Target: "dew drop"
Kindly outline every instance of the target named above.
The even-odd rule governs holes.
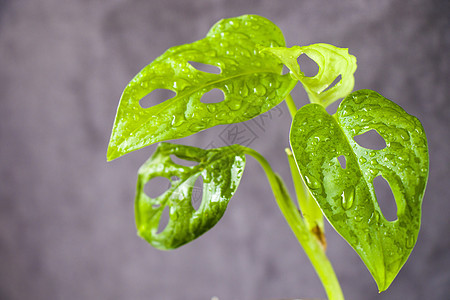
[[[360,164],[363,164],[367,162],[367,159],[364,157],[360,157],[359,160]]]
[[[227,113],[225,112],[221,112],[217,114],[216,115],[216,119],[221,120],[225,119],[227,117]]]
[[[368,221],[369,226],[370,225],[374,223],[376,224],[377,223],[379,219],[379,215],[377,211],[375,210],[371,215]]]
[[[387,161],[392,160],[396,157],[392,154],[386,154],[384,160]]]
[[[212,113],[214,113],[216,110],[216,105],[214,104],[207,104],[207,110]]]
[[[341,196],[342,198],[342,207],[346,210],[350,209],[352,207],[354,200],[354,196],[355,192],[353,187],[347,187],[343,192]]]
[[[378,223],[379,221],[380,215],[378,211],[375,211],[374,213],[374,217],[375,223]]]
[[[406,247],[409,249],[413,248],[414,246],[415,239],[413,235],[408,235],[406,242]]]
[[[314,177],[310,175],[305,175],[304,178],[306,183],[309,188],[314,189],[318,189],[320,186],[320,184],[318,180]]]
[[[257,94],[255,95],[262,96],[266,94],[266,88],[264,86],[260,85],[258,85],[258,86],[254,88],[254,92]]]
[[[354,219],[356,222],[361,222],[363,218],[362,216],[355,216]]]
[[[250,57],[250,55],[249,51],[248,51],[244,49],[243,49],[240,54],[242,54],[240,55],[248,58]]]
[[[171,123],[172,126],[177,127],[181,125],[185,122],[185,120],[183,116],[178,116],[178,117],[174,115]]]
[[[205,125],[200,123],[198,124],[193,124],[189,127],[189,131],[190,130],[194,132],[197,132],[202,130],[205,129]]]
[[[343,116],[347,116],[353,114],[354,112],[353,108],[351,107],[346,107],[344,111],[342,113]]]
[[[230,109],[231,110],[236,111],[240,109],[241,107],[241,101],[235,100],[233,101],[229,101],[227,104],[227,105]]]
[[[370,121],[374,118],[370,116],[366,116],[364,117],[363,117],[360,119],[361,123],[365,123]]]
[[[364,101],[363,97],[361,97],[353,96],[353,99],[355,103],[359,104]]]
[[[406,133],[401,133],[401,137],[404,141],[408,141],[410,138],[408,134]]]
[[[244,84],[242,88],[239,90],[239,94],[244,97],[248,96],[248,87]]]

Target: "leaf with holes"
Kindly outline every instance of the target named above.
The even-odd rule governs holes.
[[[187,146],[165,143],[161,143],[151,157],[139,170],[135,206],[135,215],[138,234],[156,248],[163,249],[174,249],[195,239],[214,226],[220,219],[224,213],[230,199],[238,187],[245,165],[245,157],[239,145],[236,145],[208,150]],[[160,195],[154,198],[149,197],[144,190],[145,184],[158,177],[164,177],[170,180],[171,186]],[[193,206],[193,197],[196,197],[194,189],[200,189],[194,185],[200,176],[203,178],[203,184],[201,204],[196,210]],[[161,232],[160,224],[165,207],[169,207],[169,222]],[[184,160],[198,162],[192,166],[176,163],[171,159],[171,155]]]
[[[386,290],[409,256],[416,241],[419,232],[422,200],[428,176],[428,151],[425,133],[418,119],[408,114],[400,107],[374,91],[360,90],[349,95],[341,103],[335,115],[330,116],[321,105],[309,104],[298,110],[291,127],[290,140],[294,155],[300,171],[312,194],[333,227],[341,234],[360,256],[375,279],[380,291]],[[378,204],[373,184],[374,178],[380,175],[386,180],[392,189],[397,207],[397,220],[391,222],[386,220]],[[385,139],[386,147],[378,151],[361,147],[355,142],[354,137],[374,129]],[[338,161],[339,156],[345,156],[345,166]]]
[[[354,73],[357,67],[355,56],[349,54],[347,48],[339,48],[328,44],[320,43],[307,46],[293,46],[292,48],[278,47],[264,49],[263,52],[268,52],[279,58],[290,70],[293,77],[301,82],[307,92],[311,102],[320,104],[326,107],[337,100],[346,96],[353,90],[354,84]],[[305,54],[317,63],[319,70],[315,76],[311,77],[306,76],[301,70],[297,60],[301,54]],[[340,79],[337,83],[333,84],[339,77]]]
[[[172,47],[136,75],[123,92],[118,109],[108,149],[107,158],[111,160],[130,152],[160,141],[185,137],[200,131],[217,125],[241,122],[252,118],[269,110],[281,102],[297,83],[288,74],[281,75],[283,65],[272,55],[258,52],[260,48],[285,46],[284,38],[279,28],[267,19],[253,15],[245,15],[240,17],[222,20],[213,26],[205,38],[194,43]],[[139,101],[156,89],[166,89],[177,93],[173,97],[159,104],[144,109]],[[202,101],[204,94],[215,89],[224,94],[221,101]],[[220,73],[214,72],[213,67],[220,67]]]

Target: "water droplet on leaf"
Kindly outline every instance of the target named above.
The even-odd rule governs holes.
[[[260,85],[258,85],[258,86],[254,88],[254,92],[257,94],[255,95],[262,96],[266,94],[266,88],[264,86]]]
[[[350,209],[352,206],[354,201],[354,197],[355,191],[353,187],[347,187],[343,192],[341,196],[342,198],[342,207],[346,210]]]
[[[320,184],[318,180],[314,177],[310,175],[305,175],[304,178],[306,183],[309,188],[314,189],[318,189],[320,186]]]
[[[415,239],[413,235],[409,235],[407,238],[406,243],[406,247],[410,249],[414,247],[414,245]]]
[[[236,111],[240,109],[241,107],[241,101],[235,100],[227,102],[227,106],[231,109],[230,110]]]
[[[378,211],[375,211],[374,214],[374,219],[377,224],[379,221],[380,215]]]
[[[207,110],[212,113],[215,112],[216,108],[216,105],[214,104],[207,104]]]
[[[363,217],[361,216],[355,216],[354,219],[357,223],[358,222],[362,221]]]
[[[225,112],[221,112],[217,114],[216,115],[216,119],[221,120],[225,119],[227,117],[227,113]]]

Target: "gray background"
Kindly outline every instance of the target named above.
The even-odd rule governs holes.
[[[423,206],[423,222],[418,242],[410,258],[388,291],[378,295],[375,282],[351,248],[328,226],[329,255],[348,299],[446,299],[450,293],[449,182],[449,55],[449,1],[386,0],[374,1],[330,1],[258,0],[249,1],[199,0],[129,1],[2,0],[0,6],[0,299],[208,299],[218,295],[221,300],[244,299],[269,299],[279,297],[325,297],[322,287],[309,262],[281,216],[261,169],[250,159],[242,182],[225,215],[216,227],[193,243],[171,252],[157,251],[135,235],[133,201],[137,169],[154,150],[154,145],[106,164],[105,153],[119,97],[127,82],[143,67],[172,46],[203,38],[210,26],[220,19],[248,13],[260,14],[274,21],[284,32],[288,45],[325,42],[348,48],[358,59],[355,89],[371,88],[396,102],[421,120],[427,133],[430,149],[430,176]],[[256,137],[251,145],[267,157],[274,168],[284,176],[289,175],[283,149],[288,143],[289,116],[283,103],[275,113],[262,119],[264,127],[248,122]],[[206,146],[225,129],[218,127],[181,140],[185,144]],[[297,88],[294,93],[298,105],[306,104],[305,92]]]

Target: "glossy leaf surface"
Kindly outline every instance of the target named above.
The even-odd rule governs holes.
[[[360,256],[377,282],[380,291],[386,290],[409,256],[416,241],[420,226],[422,200],[428,176],[428,151],[425,133],[418,119],[408,114],[399,106],[375,92],[368,90],[361,90],[351,94],[344,99],[334,116],[330,116],[321,105],[308,104],[297,112],[291,128],[290,141],[298,167],[316,201],[333,227],[341,234]],[[379,174],[386,180],[392,189],[397,207],[397,220],[389,222],[385,219],[377,201],[373,181]],[[385,139],[386,147],[379,150],[366,149],[356,143],[353,137],[374,129]],[[346,160],[345,168],[340,165],[338,158],[341,154]]]
[[[135,207],[135,215],[138,234],[156,248],[163,249],[174,249],[195,239],[214,226],[220,219],[224,213],[230,199],[238,187],[245,165],[245,157],[238,145],[208,150],[187,146],[165,143],[161,143],[151,157],[139,170]],[[149,197],[144,190],[144,186],[155,177],[163,177],[169,179],[171,184],[164,193],[154,198]],[[192,204],[192,198],[199,187],[193,187],[200,175],[203,179],[202,196],[200,207],[196,210]],[[169,220],[167,226],[159,233],[161,218],[165,207],[169,207]],[[171,158],[171,154],[181,159],[199,163],[193,166],[186,166],[175,163]]]
[[[222,20],[213,26],[205,38],[194,43],[172,47],[137,74],[124,90],[119,105],[107,155],[109,161],[125,154],[156,142],[185,137],[216,125],[235,123],[248,120],[271,109],[282,101],[297,83],[288,74],[281,75],[282,65],[278,59],[267,53],[260,53],[258,49],[268,47],[279,47],[285,45],[284,38],[279,28],[267,19],[253,15],[245,15],[240,17]],[[174,97],[149,108],[141,108],[139,101],[156,89],[166,89],[177,93]],[[205,93],[217,89],[223,91],[224,99],[210,101],[201,101]],[[208,72],[208,68],[197,67],[200,65],[220,68],[220,73]]]
[[[317,103],[326,107],[337,100],[346,96],[353,90],[354,84],[354,73],[357,67],[356,58],[348,53],[348,49],[344,48],[339,48],[328,44],[320,43],[307,46],[294,46],[290,48],[281,47],[264,49],[264,52],[270,52],[281,60],[290,70],[293,76],[302,83],[312,103]],[[297,60],[301,54],[305,54],[318,64],[319,70],[315,76],[310,77],[306,76],[301,70]],[[341,80],[333,86],[333,81],[341,75]]]

